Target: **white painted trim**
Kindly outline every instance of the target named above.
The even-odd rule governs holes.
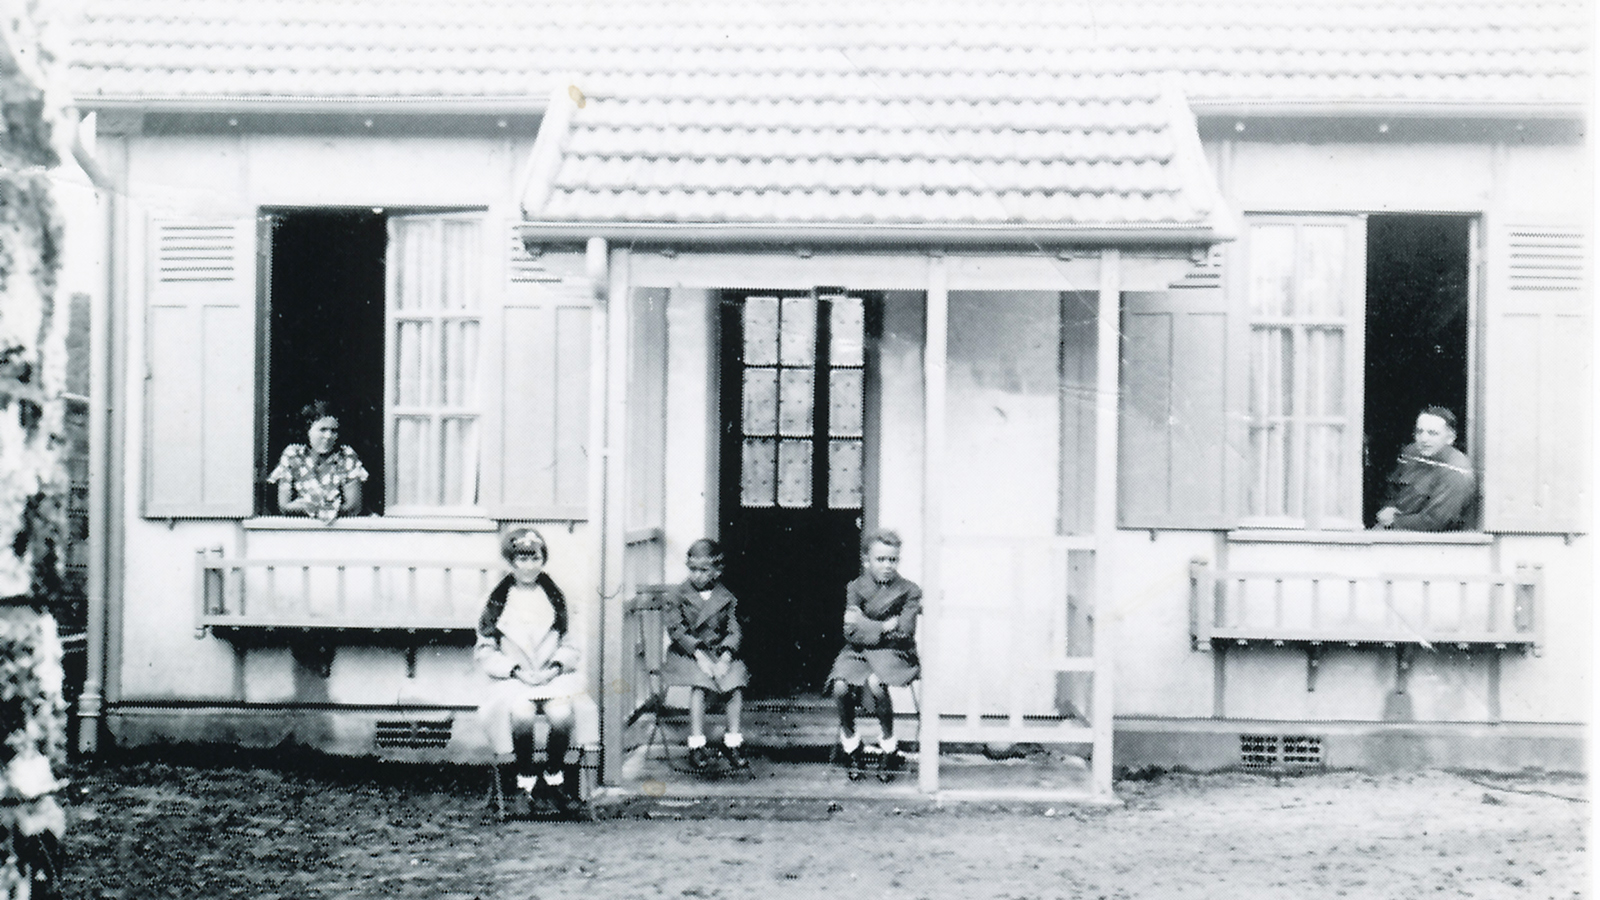
[[[946,259],[940,255],[926,259],[927,278],[924,353],[924,436],[923,529],[926,546],[923,570],[924,606],[919,644],[923,672],[918,731],[919,752],[918,785],[922,792],[935,795],[939,790],[940,715],[937,677],[926,674],[940,671],[939,647],[942,636],[943,597],[940,564],[942,555],[943,527],[942,491],[945,475],[946,416],[946,374],[948,347],[948,299]]]
[[[1094,747],[1091,765],[1095,793],[1104,796],[1113,795],[1113,659],[1116,560],[1114,554],[1117,525],[1117,473],[1120,354],[1120,251],[1108,248],[1101,251],[1097,322],[1094,532],[1097,537],[1094,565],[1094,674],[1092,680],[1092,720]]]

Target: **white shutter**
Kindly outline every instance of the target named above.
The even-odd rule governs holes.
[[[1586,530],[1588,503],[1588,424],[1592,411],[1590,399],[1590,340],[1586,242],[1583,230],[1575,227],[1505,226],[1495,230],[1490,252],[1486,320],[1486,453],[1483,461],[1484,529],[1502,532],[1576,532]]]
[[[219,221],[152,221],[146,315],[144,515],[151,517],[247,517],[253,513],[254,498],[256,233],[254,219]]]

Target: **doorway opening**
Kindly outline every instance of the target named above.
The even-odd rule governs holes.
[[[831,289],[808,292],[730,291],[720,294],[720,532],[726,555],[724,581],[739,600],[752,697],[789,697],[820,692],[841,643],[844,585],[859,573],[859,544],[866,490],[869,431],[866,403],[870,346],[879,328],[881,298]]]
[[[1411,441],[1417,413],[1431,404],[1447,407],[1457,415],[1457,446],[1476,460],[1475,448],[1470,445],[1469,358],[1471,218],[1463,216],[1427,215],[1375,215],[1368,217],[1366,306],[1364,520],[1370,527],[1385,498],[1386,481],[1401,451]]]

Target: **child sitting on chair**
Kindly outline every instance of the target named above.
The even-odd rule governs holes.
[[[836,658],[829,676],[831,691],[836,700],[840,726],[840,747],[852,781],[860,778],[865,769],[865,749],[855,727],[856,710],[864,691],[876,711],[881,731],[878,758],[879,778],[886,781],[904,764],[894,733],[894,713],[888,687],[908,685],[921,674],[914,637],[922,594],[918,585],[897,575],[901,540],[896,532],[882,528],[863,536],[862,574],[847,585],[843,629],[845,645]]]
[[[565,595],[544,569],[549,550],[538,530],[515,527],[502,537],[501,550],[512,571],[490,593],[478,624],[474,659],[491,681],[480,709],[496,759],[497,796],[526,795],[529,812],[540,812],[542,806],[564,816],[582,813],[576,767],[567,765],[566,753],[575,740],[581,750],[598,741],[598,712],[587,692],[580,664],[580,643],[572,632]],[[541,773],[534,764],[533,715],[542,714],[549,724],[545,765]]]
[[[691,688],[690,709],[689,762],[698,771],[706,771],[714,760],[705,735],[705,711],[708,692],[727,695],[726,720],[722,752],[736,771],[749,768],[742,751],[741,717],[742,691],[748,680],[745,664],[737,657],[742,635],[736,614],[736,598],[720,583],[724,555],[717,542],[702,538],[691,545],[687,553],[688,579],[668,593],[663,611],[670,643],[664,666],[665,683],[683,686]]]

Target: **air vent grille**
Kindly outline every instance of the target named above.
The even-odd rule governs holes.
[[[1296,735],[1268,735],[1240,734],[1240,765],[1250,769],[1319,767],[1323,765],[1322,738],[1318,736]]]
[[[375,744],[379,748],[414,749],[436,749],[446,747],[452,737],[453,720],[431,721],[403,720],[381,720],[376,723]]]

